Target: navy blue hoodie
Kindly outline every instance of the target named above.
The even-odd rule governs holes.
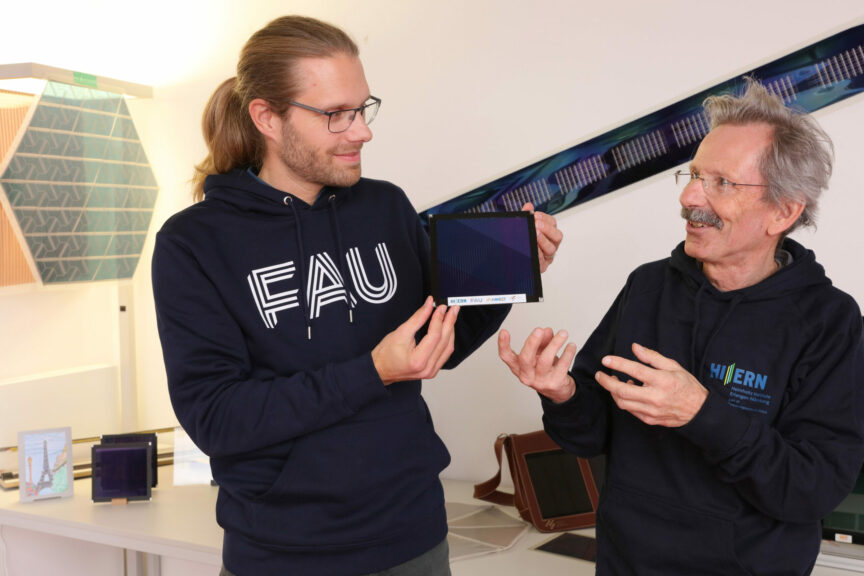
[[[606,452],[608,468],[597,519],[598,575],[809,575],[820,547],[820,521],[851,491],[864,459],[864,349],[861,311],[850,297],[832,286],[812,252],[787,238],[784,245],[793,261],[757,285],[736,291],[718,292],[679,244],[669,259],[642,266],[633,272],[608,313],[577,356],[571,374],[579,387],[574,398],[557,405],[543,398],[544,420],[548,433],[565,448],[585,456]],[[702,410],[685,426],[675,429],[647,425],[616,407],[609,394],[593,380],[603,355],[614,354],[633,359],[631,343],[639,343],[677,361],[710,391]]]
[[[350,575],[383,570],[420,555],[446,538],[443,492],[437,475],[449,464],[449,453],[435,432],[418,380],[383,386],[369,354],[379,341],[421,307],[428,293],[429,242],[416,213],[402,191],[389,183],[363,179],[350,188],[323,189],[312,206],[265,184],[246,170],[206,178],[204,200],[171,217],[158,234],[153,260],[154,295],[171,400],[180,425],[210,458],[213,475],[219,486],[216,518],[225,531],[223,558],[227,568],[240,576],[299,574]],[[510,308],[476,307],[461,310],[456,331],[456,351],[445,367],[453,367],[495,332]]]

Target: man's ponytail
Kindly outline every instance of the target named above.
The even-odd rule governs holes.
[[[242,98],[235,92],[236,76],[223,82],[210,97],[202,116],[202,131],[208,150],[208,155],[202,162],[196,165],[193,180],[193,195],[195,202],[204,198],[204,181],[208,175],[228,172],[236,168],[252,167],[261,168],[263,146],[261,133],[255,127],[247,110],[243,109]]]

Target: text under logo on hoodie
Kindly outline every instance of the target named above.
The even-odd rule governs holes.
[[[710,378],[722,382],[724,387],[730,387],[728,403],[732,406],[744,410],[766,414],[771,403],[772,396],[768,391],[768,376],[751,370],[739,367],[734,363],[727,365],[711,363],[710,368]]]
[[[373,284],[368,275],[359,249],[355,247],[348,250],[346,259],[353,286],[357,294],[351,293],[346,289],[344,280],[333,260],[326,251],[310,255],[306,291],[306,301],[311,319],[317,318],[325,306],[338,302],[346,302],[350,296],[352,306],[357,303],[357,298],[373,304],[381,304],[390,300],[396,292],[397,280],[394,268],[385,243],[379,243],[374,250],[380,272],[376,275],[381,278],[381,284]],[[254,301],[267,328],[274,328],[278,322],[279,313],[299,306],[300,288],[295,288],[296,267],[294,261],[286,262],[252,270],[247,279]]]

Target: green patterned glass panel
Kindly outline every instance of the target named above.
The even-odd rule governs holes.
[[[94,276],[93,280],[119,279],[130,278],[133,276],[138,259],[137,257],[132,258],[123,257],[121,258],[108,258],[100,260],[100,265]]]
[[[120,118],[112,115],[86,111],[81,111],[75,129],[76,132],[88,134],[94,134],[103,136],[107,136],[111,135],[115,124]]]
[[[40,104],[34,113],[30,126],[33,127],[53,130],[70,131],[74,131],[81,110],[64,108],[48,105]]]
[[[113,131],[111,135],[115,138],[138,140],[138,136],[131,118],[117,117],[117,121],[114,125]]]
[[[158,191],[158,186],[125,101],[121,96],[89,87],[48,82],[17,147],[0,179],[0,188],[5,193],[44,283],[76,282],[128,278],[132,276],[144,245]]]
[[[139,255],[142,251],[146,236],[144,233],[134,233],[132,234],[118,234],[113,236],[111,241],[106,247],[106,255],[111,255],[115,256],[124,255]]]

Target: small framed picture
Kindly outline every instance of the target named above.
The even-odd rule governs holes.
[[[20,501],[25,502],[49,498],[68,497],[73,495],[74,483],[72,453],[71,427],[31,431],[18,432],[19,474],[19,485]]]

